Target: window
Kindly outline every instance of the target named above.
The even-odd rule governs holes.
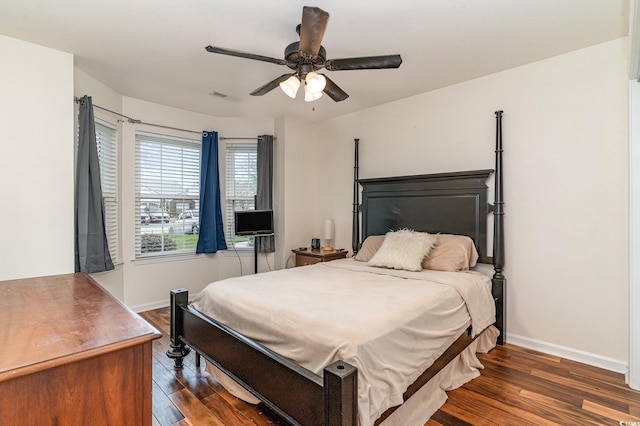
[[[119,250],[118,223],[118,179],[117,156],[117,130],[113,125],[101,121],[95,120],[96,137],[98,156],[100,167],[100,175],[105,217],[105,229],[111,258],[114,264],[120,262]]]
[[[228,245],[238,249],[252,247],[253,239],[246,237],[236,237],[234,230],[234,210],[255,209],[255,196],[257,189],[257,143],[253,143],[231,144],[226,144],[226,198],[225,217],[227,240]]]
[[[195,252],[199,231],[199,221],[200,157],[201,145],[199,141],[146,133],[136,133],[136,257],[154,256],[182,252]]]

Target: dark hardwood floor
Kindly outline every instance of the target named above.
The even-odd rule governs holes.
[[[480,376],[460,388],[448,393],[449,400],[425,425],[617,425],[640,421],[640,392],[632,390],[625,385],[623,375],[508,344],[480,356],[485,368]],[[262,407],[247,404],[228,393],[203,369],[196,371],[193,353],[188,356],[183,371],[174,370],[172,361],[166,357],[165,352],[168,347],[169,308],[144,312],[140,315],[163,332],[163,338],[153,341],[153,424],[165,426],[236,425],[265,425],[282,424],[275,415]]]

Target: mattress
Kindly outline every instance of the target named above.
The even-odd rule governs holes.
[[[360,426],[372,424],[388,408],[402,404],[402,395],[409,385],[437,359],[448,346],[470,327],[474,336],[495,322],[495,307],[491,293],[491,282],[488,276],[475,272],[444,272],[427,270],[412,272],[371,267],[350,258],[308,266],[228,279],[209,284],[193,302],[196,309],[319,375],[325,366],[340,359],[358,368],[358,413]]]

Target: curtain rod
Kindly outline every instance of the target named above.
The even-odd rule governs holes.
[[[95,104],[91,106],[106,111],[110,113],[127,119],[128,122],[134,124],[140,124],[169,129],[181,131],[198,134],[202,134],[202,131],[195,131],[191,130],[167,126],[151,123],[144,122],[140,120],[136,119],[130,117],[114,111],[108,109]],[[83,101],[79,98],[74,96],[74,100],[76,103],[80,103]]]
[[[125,115],[94,104],[91,106],[108,112],[121,117],[126,118],[129,123],[136,124],[140,124],[169,129],[181,131],[198,134],[203,134],[205,131],[196,131],[185,129],[167,126],[151,123],[143,122],[140,120],[134,119]],[[219,140],[258,140],[263,139],[259,136],[257,137],[219,137]],[[74,96],[75,103],[80,103],[83,101],[79,98]],[[274,140],[278,139],[274,137]]]
[[[260,140],[263,138],[260,136],[256,137],[219,137],[220,140]],[[277,140],[276,136],[272,139]]]

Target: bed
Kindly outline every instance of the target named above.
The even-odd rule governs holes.
[[[170,347],[166,354],[175,360],[175,368],[182,368],[183,358],[193,349],[208,361],[208,370],[237,396],[262,402],[290,424],[323,425],[415,424],[423,421],[445,401],[443,389],[456,387],[478,375],[479,364],[474,352],[488,350],[496,343],[504,343],[504,254],[502,176],[502,111],[496,114],[496,142],[495,203],[488,205],[486,181],[494,170],[481,170],[388,178],[358,179],[358,140],[356,146],[354,173],[354,252],[361,257],[374,237],[384,235],[390,230],[408,229],[433,234],[461,235],[469,237],[480,263],[493,263],[493,277],[474,271],[456,272],[379,268],[353,258],[220,281],[208,286],[191,306],[185,289],[171,291]],[[492,258],[487,254],[487,220],[492,213],[494,226]],[[362,204],[357,198],[359,185],[362,189]]]

